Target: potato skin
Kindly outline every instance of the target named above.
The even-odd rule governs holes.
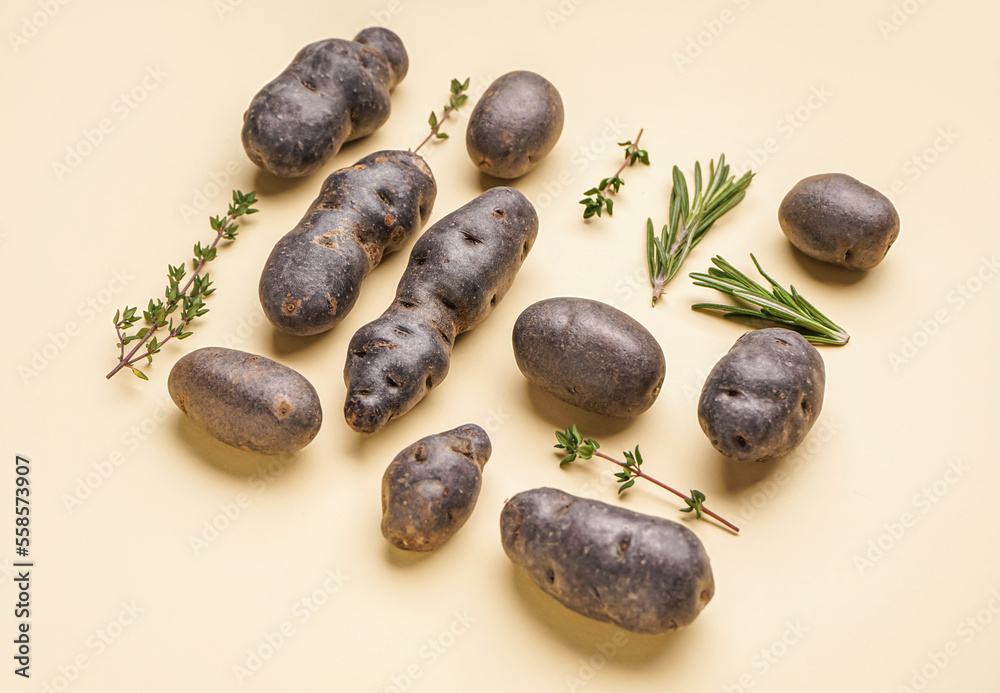
[[[490,439],[482,428],[474,424],[467,424],[447,431],[422,438],[397,454],[384,473],[382,484],[382,534],[392,544],[401,549],[415,551],[430,551],[439,547],[464,525],[474,509],[481,487],[483,469],[492,451]]]
[[[530,71],[514,71],[503,75],[494,81],[474,108],[467,127],[466,142],[468,153],[474,164],[485,173],[499,178],[510,179],[519,177],[534,169],[541,159],[553,149],[562,131],[564,120],[564,107],[559,93],[553,85],[543,77]]]
[[[317,435],[323,420],[318,394],[308,380],[292,369],[265,357],[223,347],[204,347],[188,354],[176,362],[168,376],[168,391],[175,404],[193,421],[221,442],[245,451],[274,455],[293,452],[305,446]]]
[[[455,337],[479,325],[508,291],[538,232],[538,217],[532,204],[517,190],[507,187],[493,188],[436,222],[415,242],[407,266],[397,288],[395,299],[381,317],[360,328],[350,342],[344,373],[347,395],[344,410],[346,422],[356,431],[371,433],[408,411],[447,376]]]
[[[714,580],[707,551],[694,533],[679,523],[590,499],[579,498],[552,488],[538,488],[517,494],[507,502],[501,514],[500,524],[503,547],[511,561],[525,570],[534,583],[565,606],[585,616],[613,624],[636,633],[658,634],[690,624],[714,595]]]
[[[852,270],[866,270],[878,266],[898,236],[900,224],[898,214],[893,205],[883,194],[848,175],[833,173],[807,177],[795,185],[784,198],[779,208],[779,223],[784,234],[795,247],[813,258]]]
[[[353,166],[336,171],[327,178],[319,194],[298,224],[277,243],[266,262],[261,275],[258,293],[265,315],[276,329],[292,335],[314,335],[335,327],[355,305],[362,282],[386,254],[400,249],[430,216],[437,192],[434,176],[421,157],[408,151],[379,151],[364,157]]]
[[[282,73],[257,93],[244,116],[242,139],[245,151],[254,164],[279,177],[298,177],[307,175],[320,168],[338,152],[344,143],[374,132],[389,118],[391,107],[390,92],[405,76],[408,69],[408,56],[399,37],[387,28],[373,27],[362,30],[352,41],[340,39],[327,39],[304,46]]]
[[[513,350],[518,367],[528,380],[558,398],[588,411],[616,418],[631,418],[647,410],[656,400],[665,378],[666,362],[662,350],[653,335],[630,316],[605,303],[581,298],[561,297],[539,301],[525,309],[518,318],[513,329]]]
[[[825,367],[818,350],[796,332],[782,328],[768,328],[745,333],[715,366],[703,386],[698,407],[698,416],[702,429],[719,452],[738,461],[761,461],[786,456],[803,440],[819,416],[823,403],[825,384]]]

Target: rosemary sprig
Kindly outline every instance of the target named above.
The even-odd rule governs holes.
[[[600,217],[604,208],[609,216],[613,216],[613,201],[606,193],[612,192],[617,193],[624,182],[621,175],[625,168],[634,165],[637,161],[649,166],[649,156],[646,150],[638,148],[638,143],[644,131],[641,127],[634,143],[630,140],[618,143],[620,147],[625,147],[625,161],[613,176],[601,180],[599,185],[584,192],[585,198],[578,203],[585,205],[583,219],[589,219],[595,215]]]
[[[239,217],[256,213],[251,205],[257,203],[255,191],[246,194],[233,190],[233,202],[229,205],[227,217],[210,217],[210,225],[217,235],[207,248],[199,242],[194,245],[192,263],[194,272],[182,289],[180,285],[186,274],[184,262],[175,267],[168,264],[168,284],[165,290],[165,299],[150,300],[141,318],[147,325],[131,335],[126,333],[141,319],[136,315],[138,308],[126,306],[123,310],[116,311],[113,321],[118,339],[119,363],[105,376],[109,379],[125,367],[142,380],[149,379],[135,364],[144,359],[151,364],[153,355],[159,352],[165,343],[174,338],[182,341],[193,333],[187,329],[192,320],[208,312],[203,299],[215,292],[208,274],[201,274],[206,264],[216,258],[218,243],[223,240],[233,241],[237,235],[238,224],[232,223]],[[166,327],[167,336],[160,341],[156,332]],[[135,346],[126,354],[126,345],[136,341]],[[179,308],[180,314],[174,317]]]
[[[427,120],[431,131],[420,144],[412,152],[417,153],[422,146],[432,139],[443,140],[449,137],[447,133],[438,131],[443,124],[453,112],[458,110],[467,102],[468,96],[465,92],[469,89],[470,77],[463,82],[453,78],[451,81],[449,102],[443,108],[440,119],[433,110]]]
[[[763,270],[752,253],[751,258],[758,271],[772,286],[770,291],[749,278],[720,256],[711,259],[714,266],[705,273],[693,273],[689,275],[697,286],[712,288],[752,304],[760,306],[759,310],[745,307],[708,303],[693,304],[691,309],[723,312],[724,318],[745,317],[765,320],[791,328],[799,332],[809,341],[815,344],[844,345],[849,341],[850,335],[799,294],[793,285],[785,289],[767,274]]]
[[[692,249],[698,245],[716,221],[743,200],[746,190],[755,174],[749,171],[737,180],[729,174],[730,168],[725,162],[725,156],[720,154],[718,167],[710,160],[708,181],[703,190],[700,161],[695,163],[694,176],[694,196],[690,199],[686,178],[676,165],[673,169],[673,183],[669,206],[669,223],[663,226],[659,237],[655,237],[652,219],[647,219],[647,260],[649,277],[653,288],[652,299],[653,307],[662,294],[666,285],[676,274]]]
[[[680,512],[695,512],[697,517],[701,518],[703,513],[717,520],[737,534],[740,528],[703,506],[707,497],[702,492],[692,489],[690,497],[650,476],[640,469],[643,462],[638,446],[632,451],[623,452],[626,461],[622,462],[599,451],[600,444],[592,438],[584,439],[575,424],[564,430],[555,432],[557,443],[554,447],[568,452],[560,462],[560,466],[565,466],[577,459],[590,459],[596,456],[618,465],[622,470],[614,474],[619,483],[618,494],[634,485],[636,479],[641,478],[670,492],[684,500],[687,507]]]

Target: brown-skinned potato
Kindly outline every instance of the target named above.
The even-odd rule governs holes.
[[[491,442],[486,432],[477,425],[467,424],[451,430],[422,438],[397,454],[384,473],[382,484],[382,534],[392,544],[401,549],[413,551],[431,551],[441,546],[463,526],[473,511],[480,492],[483,469],[491,454]]]
[[[588,617],[613,624],[632,632],[654,634],[671,631],[691,623],[713,597],[715,588],[709,557],[697,535],[679,523],[594,500],[576,497],[553,488],[539,488],[519,493],[505,503],[500,520],[503,549],[514,564],[524,569],[534,584],[568,608]]]
[[[387,121],[391,111],[390,92],[407,74],[408,56],[399,37],[390,30],[380,27],[363,29],[353,40],[329,39],[316,42],[302,48],[285,70],[256,94],[244,116],[242,139],[245,151],[253,163],[274,175],[282,177],[302,177],[325,165],[340,149],[344,143],[372,133]]]
[[[492,83],[476,105],[470,117],[466,133],[467,151],[474,164],[484,173],[503,179],[517,178],[531,171],[554,147],[562,131],[564,120],[563,102],[556,88],[545,78],[533,72],[515,71],[501,76]]]
[[[223,443],[246,451],[269,455],[276,455],[293,452],[305,446],[318,434],[322,420],[320,402],[315,389],[304,377],[292,369],[265,357],[223,347],[204,347],[188,354],[176,362],[168,376],[168,391],[175,404],[194,422]]]
[[[364,157],[353,166],[336,171],[327,178],[319,194],[298,224],[275,245],[262,270],[258,291],[264,314],[276,329],[292,335],[314,335],[335,327],[353,307],[359,295],[361,283],[385,255],[401,248],[430,217],[437,191],[434,176],[420,156],[408,151],[379,151]]]
[[[489,190],[432,225],[415,243],[394,300],[382,316],[359,329],[350,342],[344,372],[347,394],[344,410],[346,422],[356,431],[370,433],[381,429],[389,420],[405,414],[447,375],[456,336],[481,324],[508,291],[533,244],[538,230],[538,217],[532,204],[517,189],[501,186]]]
[[[698,406],[698,417],[702,428],[714,447],[723,454],[738,461],[763,461],[782,457],[792,452],[807,434],[817,419],[822,408],[825,386],[825,367],[818,350],[796,332],[782,328],[768,328],[745,333],[711,371],[703,387]]]

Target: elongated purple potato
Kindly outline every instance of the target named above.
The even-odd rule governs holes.
[[[386,254],[400,249],[430,216],[437,192],[434,176],[421,157],[408,151],[379,151],[364,157],[353,166],[336,171],[327,178],[320,192],[296,227],[278,242],[266,262],[259,283],[259,296],[265,315],[278,330],[293,335],[312,335],[331,329],[352,309],[359,295],[361,283]]]
[[[237,350],[219,347],[206,347],[187,354],[175,363],[168,377],[168,392],[178,408],[215,438],[228,445],[247,451],[270,455],[293,452],[308,444],[318,433],[322,420],[320,402],[314,387],[298,372],[268,358]]]
[[[344,143],[374,132],[388,119],[391,110],[390,91],[407,75],[408,57],[399,36],[386,28],[372,27],[363,30],[351,41],[340,39],[326,39],[305,46],[279,76],[262,88],[254,98],[244,116],[242,138],[245,151],[252,162],[278,177],[304,177],[321,167],[336,154]]]
[[[490,439],[482,428],[474,424],[467,424],[451,430],[425,437],[408,446],[396,456],[385,471],[382,482],[382,534],[390,543],[401,549],[415,551],[431,551],[442,545],[463,526],[471,515],[480,492],[483,469],[492,451]]]
[[[447,376],[455,337],[479,325],[508,291],[538,232],[538,218],[533,206],[520,192],[506,186],[489,190],[432,225],[415,243],[406,269],[401,279],[393,302],[381,317],[360,328],[350,342],[344,373],[347,395],[344,411],[347,423],[358,432],[373,432],[410,409]]]
[[[691,623],[713,597],[715,585],[709,558],[697,535],[679,523],[594,500],[576,497],[553,488],[538,488],[517,494],[507,502],[499,518],[503,548],[512,562],[525,570],[534,584],[568,608],[590,618],[610,623],[633,632],[654,634],[673,630]]]

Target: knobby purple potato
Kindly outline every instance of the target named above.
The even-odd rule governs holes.
[[[296,227],[286,234],[275,246],[264,266],[259,283],[259,296],[265,315],[278,330],[293,335],[313,335],[335,327],[355,305],[362,282],[386,254],[400,249],[430,216],[437,192],[434,176],[422,158],[408,151],[379,151],[364,157],[353,166],[336,171],[327,178],[320,192]]]
[[[656,400],[665,378],[666,364],[662,350],[653,335],[634,319],[610,305],[587,299],[563,297],[539,301],[525,309],[518,318],[513,329],[513,348],[518,367],[529,381],[562,400],[589,411],[616,418],[631,418],[647,410]]]
[[[464,525],[474,509],[481,487],[483,469],[491,454],[491,442],[486,432],[477,425],[467,424],[451,430],[422,438],[397,454],[384,473],[382,484],[382,534],[392,544],[401,549],[415,551],[430,551],[439,547]]]
[[[415,242],[407,266],[397,288],[395,299],[382,316],[359,329],[350,342],[344,373],[347,390],[344,412],[347,423],[356,431],[370,433],[382,428],[388,421],[407,412],[446,377],[456,336],[481,324],[507,292],[533,244],[538,230],[538,218],[533,206],[519,191],[508,187],[493,188],[436,222]]]
[[[853,270],[866,270],[874,267],[880,263],[899,234],[900,221],[893,204],[880,192],[845,174],[833,173],[807,177],[795,185],[782,201],[779,210],[779,223],[783,232],[792,244],[804,253],[818,260]]]
[[[307,379],[292,369],[265,357],[223,347],[205,347],[189,353],[176,362],[168,376],[168,391],[175,404],[193,421],[223,443],[246,451],[269,455],[276,455],[293,452],[305,446],[318,434],[322,420],[320,402],[316,391]]]
[[[792,452],[805,437],[819,416],[823,403],[825,384],[825,367],[818,350],[796,332],[782,328],[769,328],[749,332],[740,337],[731,349],[714,367],[703,386],[698,407],[698,417],[702,428],[714,447],[722,454],[740,461],[761,461],[782,457]]]
[[[506,503],[500,518],[502,544],[507,555],[538,587],[570,609],[588,617],[613,624],[632,632],[657,634],[690,624],[714,596],[714,580],[707,551],[694,533],[679,523],[590,499],[579,498],[552,488],[538,488],[517,494]]]
[[[515,71],[503,75],[493,82],[474,108],[467,125],[466,138],[467,151],[474,164],[483,172],[499,178],[510,179],[519,177],[534,169],[542,158],[553,149],[562,131],[564,120],[564,107],[559,93],[551,83],[542,76],[530,71]]]
[[[378,26],[362,30],[352,41],[328,38],[305,46],[282,73],[257,93],[244,116],[242,139],[248,157],[258,166],[277,176],[286,177],[305,176],[320,168],[338,152],[344,143],[372,133],[386,122],[391,111],[390,92],[407,74],[408,56],[400,38],[390,30]]]

